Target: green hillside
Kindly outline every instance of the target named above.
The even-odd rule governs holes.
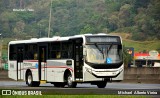
[[[128,40],[124,39],[123,42],[123,44],[127,47],[133,47],[136,52],[146,51],[155,50],[159,51],[160,53],[160,40],[152,41],[146,41],[142,42],[138,41]]]
[[[55,35],[66,36],[70,36],[79,34],[90,33],[97,33],[102,32],[106,33],[115,32],[120,32],[131,33],[132,35],[131,39],[134,40],[140,40],[140,41],[160,39],[160,0],[52,0],[52,7],[51,4],[51,0],[0,0],[0,34],[2,34],[3,38],[7,38],[26,39],[34,37],[44,37],[48,36],[50,8],[51,8],[51,19],[50,23],[51,23],[50,37]]]
[[[156,39],[158,40],[148,41],[135,41],[130,39],[132,36],[132,34],[120,32],[121,33],[109,33],[112,35],[116,35],[121,36],[121,37],[123,41],[123,45],[126,47],[133,47],[136,52],[141,52],[145,51],[156,50],[160,52],[160,40]]]

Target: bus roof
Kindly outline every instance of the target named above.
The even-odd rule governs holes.
[[[100,34],[86,34],[78,35],[63,37],[58,36],[54,36],[51,38],[46,38],[48,37],[44,38],[32,38],[28,40],[22,40],[10,41],[9,44],[17,44],[28,43],[32,43],[45,42],[58,41],[66,41],[73,38],[81,38],[79,37],[84,38],[86,36],[114,36],[116,35],[112,35],[103,33],[98,33]]]

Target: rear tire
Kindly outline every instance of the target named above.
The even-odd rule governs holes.
[[[27,75],[26,80],[26,84],[31,87],[38,87],[40,84],[40,82],[37,82],[33,81],[32,73],[30,72],[28,72]]]
[[[71,74],[69,73],[67,76],[67,84],[69,88],[75,88],[77,85],[77,83],[72,81],[74,80],[73,79]]]
[[[105,88],[107,83],[106,81],[101,81],[103,82],[98,82],[97,85],[98,88]]]

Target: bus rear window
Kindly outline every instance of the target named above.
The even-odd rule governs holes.
[[[16,47],[16,45],[10,45],[9,50],[9,60],[17,60]]]

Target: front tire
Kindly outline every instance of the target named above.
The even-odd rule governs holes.
[[[67,77],[67,84],[69,88],[75,88],[77,85],[77,83],[72,81],[74,80],[73,79],[71,74],[69,73]]]
[[[26,84],[31,87],[38,87],[40,84],[40,82],[34,82],[33,80],[32,73],[30,72],[28,72],[26,80]]]
[[[97,85],[98,88],[105,88],[107,83],[106,81],[101,81],[103,82],[98,82]]]

